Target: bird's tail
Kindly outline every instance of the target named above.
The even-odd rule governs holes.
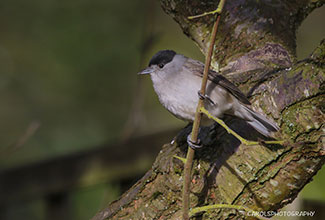
[[[247,122],[249,124],[260,133],[267,137],[272,137],[272,133],[278,131],[279,129],[279,128],[276,124],[272,122],[264,116],[254,111],[246,106],[242,105],[242,106],[249,114],[251,116]]]

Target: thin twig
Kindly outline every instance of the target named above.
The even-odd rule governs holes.
[[[227,126],[222,120],[215,117],[209,113],[204,107],[200,108],[200,112],[204,114],[210,119],[214,120],[216,122],[224,128],[225,128],[228,133],[231,134],[237,138],[242,144],[249,145],[267,144],[278,144],[283,145],[285,142],[281,140],[264,141],[250,141],[245,139],[239,135]]]
[[[183,220],[189,220],[189,211],[190,203],[189,199],[190,195],[191,171],[195,151],[192,148],[188,147],[188,149],[184,171],[183,194],[182,193],[183,205]],[[210,41],[210,45],[208,51],[205,62],[205,66],[201,86],[200,93],[205,96],[205,92],[208,78],[208,72],[210,67],[211,61],[214,45],[216,39],[216,35],[220,18],[220,14],[224,5],[225,0],[220,0],[218,8],[218,12],[217,18],[214,24]],[[201,114],[200,110],[204,105],[203,100],[199,99],[192,130],[191,141],[196,143],[198,139],[199,128],[202,114]]]
[[[202,17],[209,15],[213,15],[218,14],[220,15],[224,5],[225,1],[221,0],[219,4],[217,9],[213,11],[207,12],[205,12],[202,14],[197,15],[193,16],[189,16],[188,19],[194,19]]]

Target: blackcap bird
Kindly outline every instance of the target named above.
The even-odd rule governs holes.
[[[200,90],[204,68],[204,64],[201,62],[176,53],[172,50],[163,50],[156,53],[151,59],[147,68],[137,74],[150,74],[154,89],[157,94],[162,105],[176,117],[186,121],[192,122],[194,121],[198,100],[198,91]],[[212,115],[218,118],[222,118],[226,115],[237,117],[245,121],[260,133],[267,137],[271,137],[272,133],[278,131],[279,127],[264,116],[256,112],[249,107],[250,103],[246,97],[239,89],[223,76],[212,70],[209,70],[204,106]],[[202,126],[210,126],[214,121],[203,116],[201,123]]]

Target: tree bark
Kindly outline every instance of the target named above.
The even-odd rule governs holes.
[[[219,62],[221,73],[247,93],[254,109],[263,113],[277,122],[281,129],[276,138],[285,140],[284,145],[260,145],[250,146],[240,145],[239,141],[219,126],[204,130],[202,140],[205,146],[202,150],[197,150],[193,170],[190,200],[192,207],[216,204],[232,204],[244,206],[257,211],[277,210],[292,201],[306,184],[311,181],[313,177],[325,162],[324,132],[325,90],[324,82],[325,78],[325,41],[323,40],[310,57],[300,61],[295,60],[295,33],[299,25],[312,10],[323,5],[324,1],[303,0],[271,1],[264,0],[256,1],[231,0],[226,2],[215,47],[212,65],[216,67],[216,61]],[[190,125],[180,131],[173,144],[165,144],[152,167],[144,177],[119,198],[92,219],[181,219],[181,199],[183,163],[172,156],[185,157],[187,148],[186,137],[191,130]],[[199,14],[216,9],[217,1],[160,0],[163,9],[178,22],[186,35],[193,39],[205,54],[214,18],[208,16],[188,21],[187,16]],[[242,213],[232,209],[216,209],[194,216],[198,219],[210,219],[245,218]],[[226,123],[242,136],[248,139],[257,140],[260,136],[239,119],[225,118]]]

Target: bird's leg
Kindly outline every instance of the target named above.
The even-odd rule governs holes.
[[[215,121],[219,124],[226,129],[226,131],[236,137],[242,144],[249,145],[256,145],[261,143],[270,144],[283,144],[283,141],[261,141],[263,142],[251,141],[247,140],[239,135],[234,131],[227,126],[222,120],[217,118],[213,116],[203,107],[201,109],[200,107],[200,112],[204,114],[209,118],[214,120]]]

